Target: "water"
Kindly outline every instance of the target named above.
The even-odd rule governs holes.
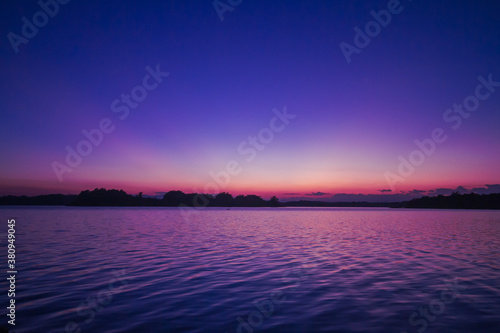
[[[5,225],[1,230],[1,252],[6,254],[6,218],[16,217],[17,280],[16,285],[16,332],[349,332],[500,332],[500,211],[486,211],[302,208],[205,209],[186,220],[177,208],[77,208],[55,207],[5,207],[0,210]],[[2,323],[6,323],[7,295],[3,295]],[[2,278],[1,293],[7,294],[8,285]]]

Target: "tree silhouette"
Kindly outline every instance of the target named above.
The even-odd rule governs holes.
[[[216,195],[213,203],[215,206],[224,207],[229,207],[233,206],[233,196],[230,194],[226,192],[222,192]]]
[[[177,206],[181,204],[186,204],[186,195],[181,191],[176,190],[178,191],[170,191],[166,193],[165,194],[163,198],[163,202],[165,206]]]
[[[274,196],[270,199],[269,203],[270,207],[280,207],[281,205],[281,203],[280,203],[278,198],[275,196]]]

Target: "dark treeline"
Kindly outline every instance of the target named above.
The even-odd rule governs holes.
[[[408,201],[402,202],[336,202],[308,201],[304,200],[282,203],[274,196],[269,200],[265,200],[256,195],[239,195],[235,197],[225,192],[214,195],[191,193],[185,193],[181,191],[172,191],[165,193],[162,198],[147,197],[140,194],[136,196],[131,195],[122,190],[96,189],[92,191],[86,190],[77,195],[66,195],[60,194],[42,195],[30,197],[24,196],[6,196],[0,197],[0,205],[50,205],[73,206],[130,206],[175,207],[179,206],[200,207],[380,207],[403,208],[431,208],[454,209],[500,209],[500,193],[486,195],[453,193],[450,197],[440,195],[433,197],[426,196]]]
[[[0,205],[68,205],[76,199],[77,195],[50,194],[48,195],[42,195],[29,197],[27,196],[12,196],[12,195],[0,197]]]
[[[456,192],[448,196],[439,195],[434,197],[426,196],[403,203],[404,207],[409,208],[430,208],[453,209],[500,209],[500,193],[479,195],[474,193],[468,194],[460,194]]]
[[[234,197],[230,194],[225,192],[214,195],[191,193],[187,194],[181,191],[171,191],[164,194],[163,198],[160,199],[148,197],[143,197],[141,192],[138,196],[133,196],[121,190],[94,189],[93,191],[83,191],[68,205],[73,206],[157,206],[174,207],[178,206],[201,207],[278,207],[282,205],[276,197],[272,197],[268,202],[257,195],[239,195]]]

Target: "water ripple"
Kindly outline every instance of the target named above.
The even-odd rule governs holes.
[[[83,332],[399,332],[416,332],[425,326],[425,332],[499,332],[500,326],[500,211],[474,211],[361,209],[206,209],[186,221],[178,209],[159,208],[62,208],[24,207],[0,209],[6,216],[16,216],[19,275],[16,294],[17,318],[16,332],[64,332],[68,322],[76,325]],[[421,307],[433,309],[431,321],[418,313]],[[6,237],[2,237],[0,245],[6,252]],[[7,282],[1,281],[0,288],[7,290]],[[416,313],[414,322],[409,318]]]

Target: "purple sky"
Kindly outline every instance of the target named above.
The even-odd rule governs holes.
[[[75,193],[97,187],[118,188],[134,194],[142,191],[147,194],[163,191],[252,193],[268,197],[334,200],[360,194],[375,202],[382,195],[417,195],[438,189],[498,189],[487,185],[500,184],[500,107],[500,75],[500,4],[496,1],[299,1],[244,1],[219,14],[211,1],[73,1],[53,7],[54,1],[41,0],[53,15],[36,14],[43,9],[34,1],[1,2],[0,84],[2,89],[0,135],[0,195],[15,194]],[[23,39],[23,16],[32,24],[35,17],[40,26],[30,38]],[[99,128],[101,124],[110,133],[94,132],[94,145],[81,132]],[[355,39],[355,26],[363,32],[368,25],[369,43],[362,36]],[[73,167],[66,160],[69,149],[87,156],[73,157]],[[359,47],[347,57],[340,46],[353,48]],[[373,10],[385,26],[374,22]],[[411,166],[401,166],[400,156]],[[462,111],[453,106],[466,103]],[[414,140],[426,143],[420,149]]]

